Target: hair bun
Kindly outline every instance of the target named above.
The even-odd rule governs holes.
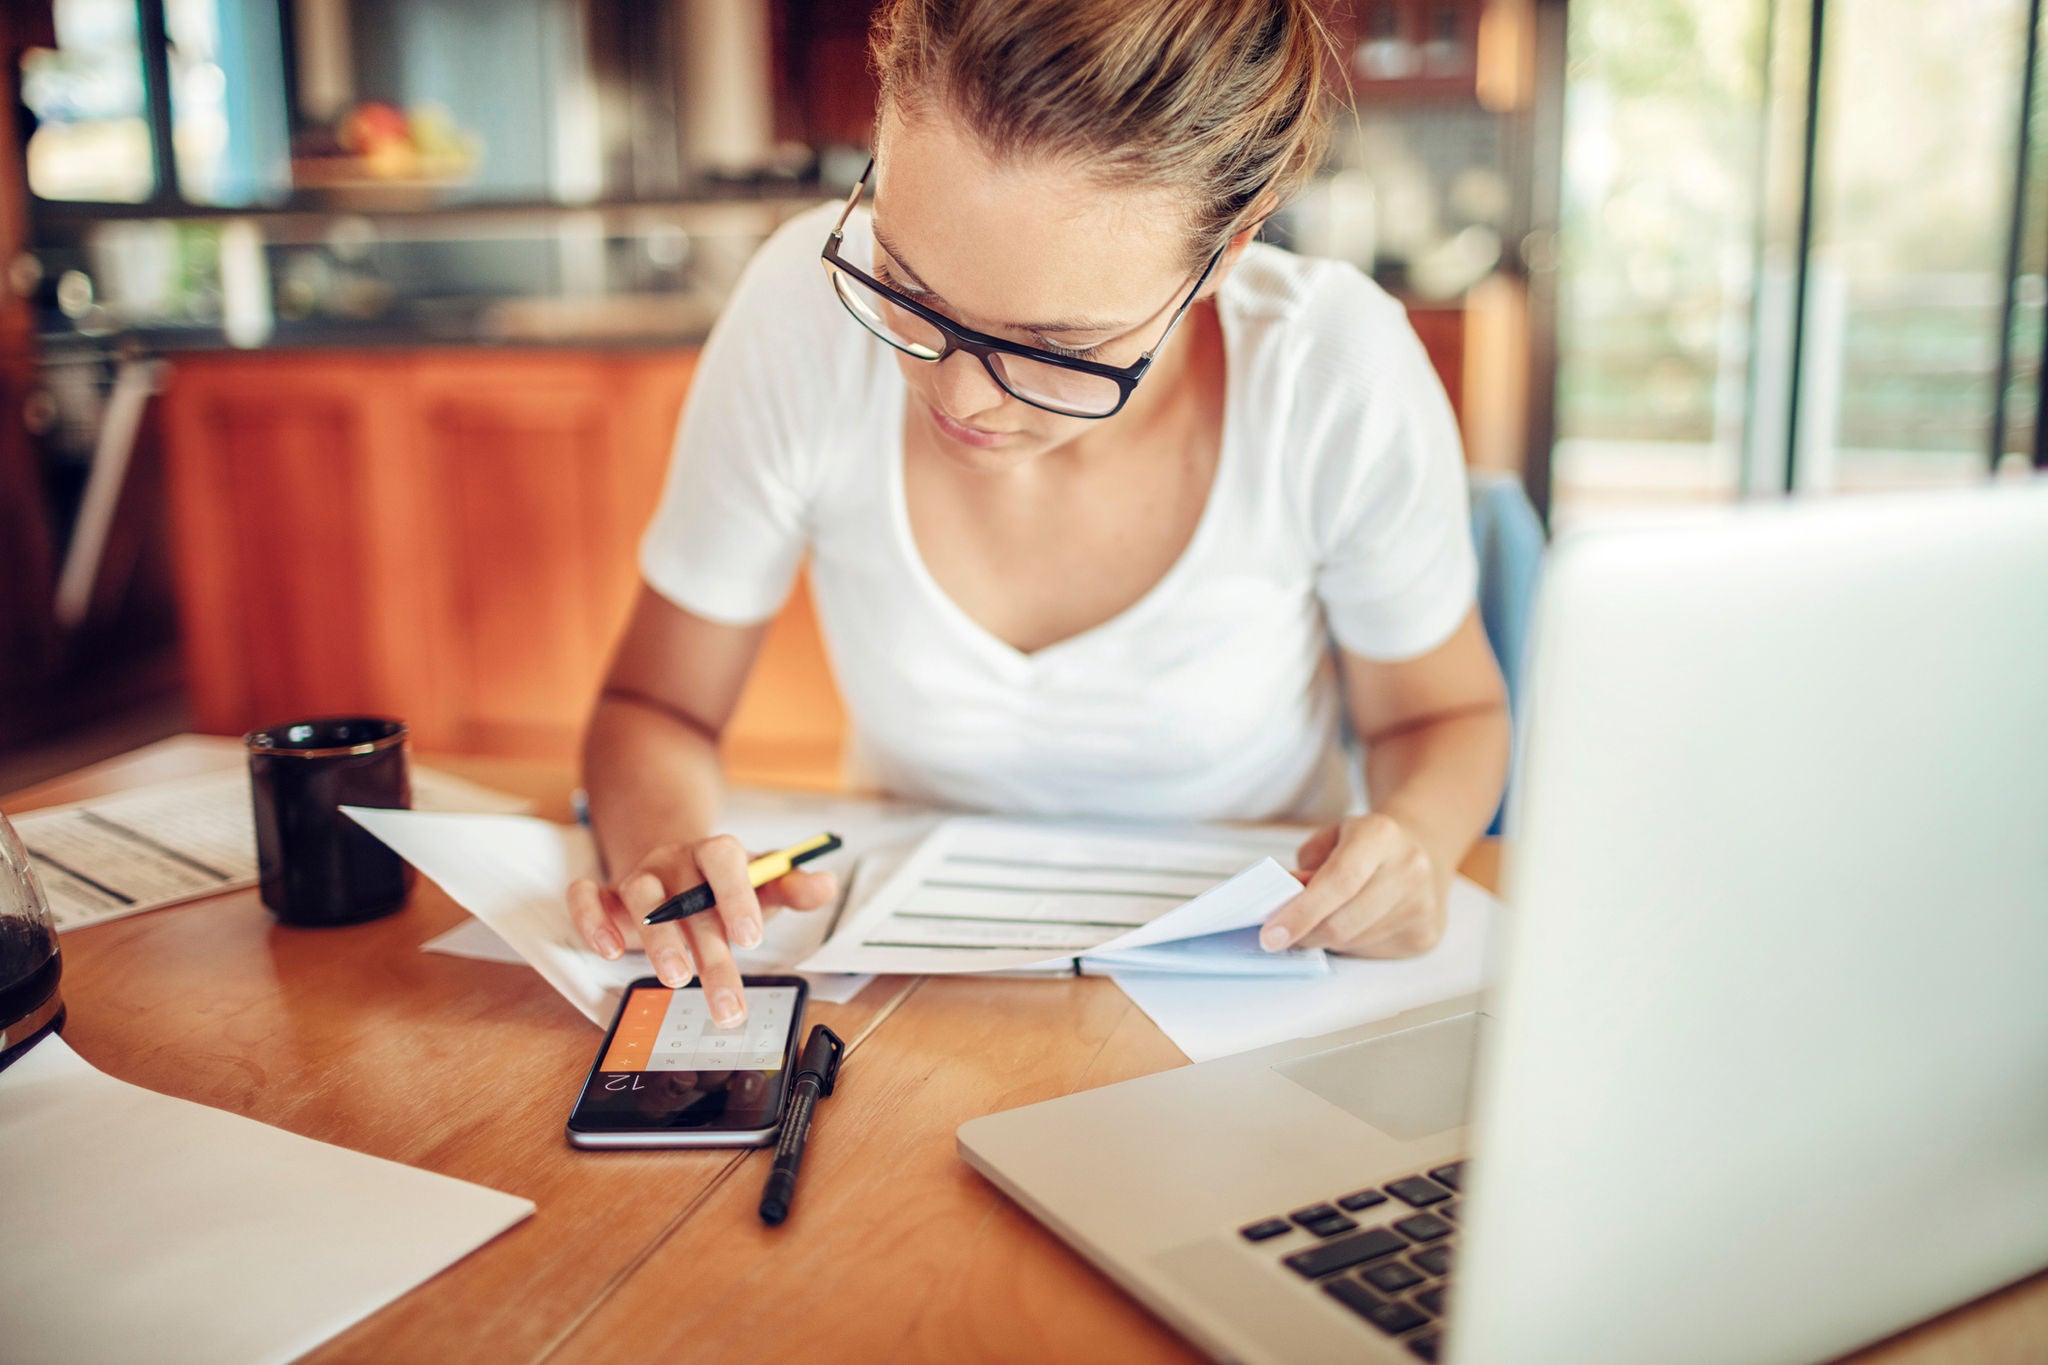
[[[1264,214],[1290,198],[1320,167],[1329,138],[1329,87],[1335,47],[1314,0],[1157,0],[1136,5],[1087,0],[893,0],[877,17],[869,49],[883,104],[905,109],[939,106],[962,119],[997,159],[1079,158],[1110,182],[1170,188],[1190,204],[1189,257],[1198,262],[1217,250],[1255,209]]]

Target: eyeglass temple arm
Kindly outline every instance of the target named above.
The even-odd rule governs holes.
[[[1148,363],[1166,345],[1219,262],[1227,247],[1227,242],[1224,248],[1220,248],[1211,258],[1157,343],[1143,355],[1142,359]]]
[[[841,238],[847,220],[858,203],[872,174],[875,162],[872,156],[861,176],[857,181],[851,191],[837,223],[831,235],[835,238]]]

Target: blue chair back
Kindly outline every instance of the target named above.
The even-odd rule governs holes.
[[[1506,681],[1511,715],[1519,725],[1524,659],[1545,545],[1544,529],[1519,479],[1511,475],[1474,471],[1470,477],[1470,504],[1472,531],[1479,564],[1479,607],[1484,629]],[[1500,834],[1506,797],[1487,831],[1494,836]]]

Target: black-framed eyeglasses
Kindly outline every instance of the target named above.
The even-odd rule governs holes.
[[[821,257],[843,306],[867,329],[898,350],[923,362],[938,363],[958,351],[972,354],[1004,392],[1032,406],[1066,416],[1093,419],[1110,417],[1121,409],[1173,333],[1220,260],[1222,249],[1212,256],[1155,345],[1128,367],[1111,366],[1009,341],[967,329],[846,262],[840,252],[845,224],[861,197],[873,169],[872,159],[852,192],[823,249]]]

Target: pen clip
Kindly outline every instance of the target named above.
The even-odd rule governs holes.
[[[818,1080],[820,1098],[831,1095],[845,1050],[844,1041],[825,1024],[816,1024],[812,1029],[799,1062],[796,1079],[800,1080],[807,1072]]]

